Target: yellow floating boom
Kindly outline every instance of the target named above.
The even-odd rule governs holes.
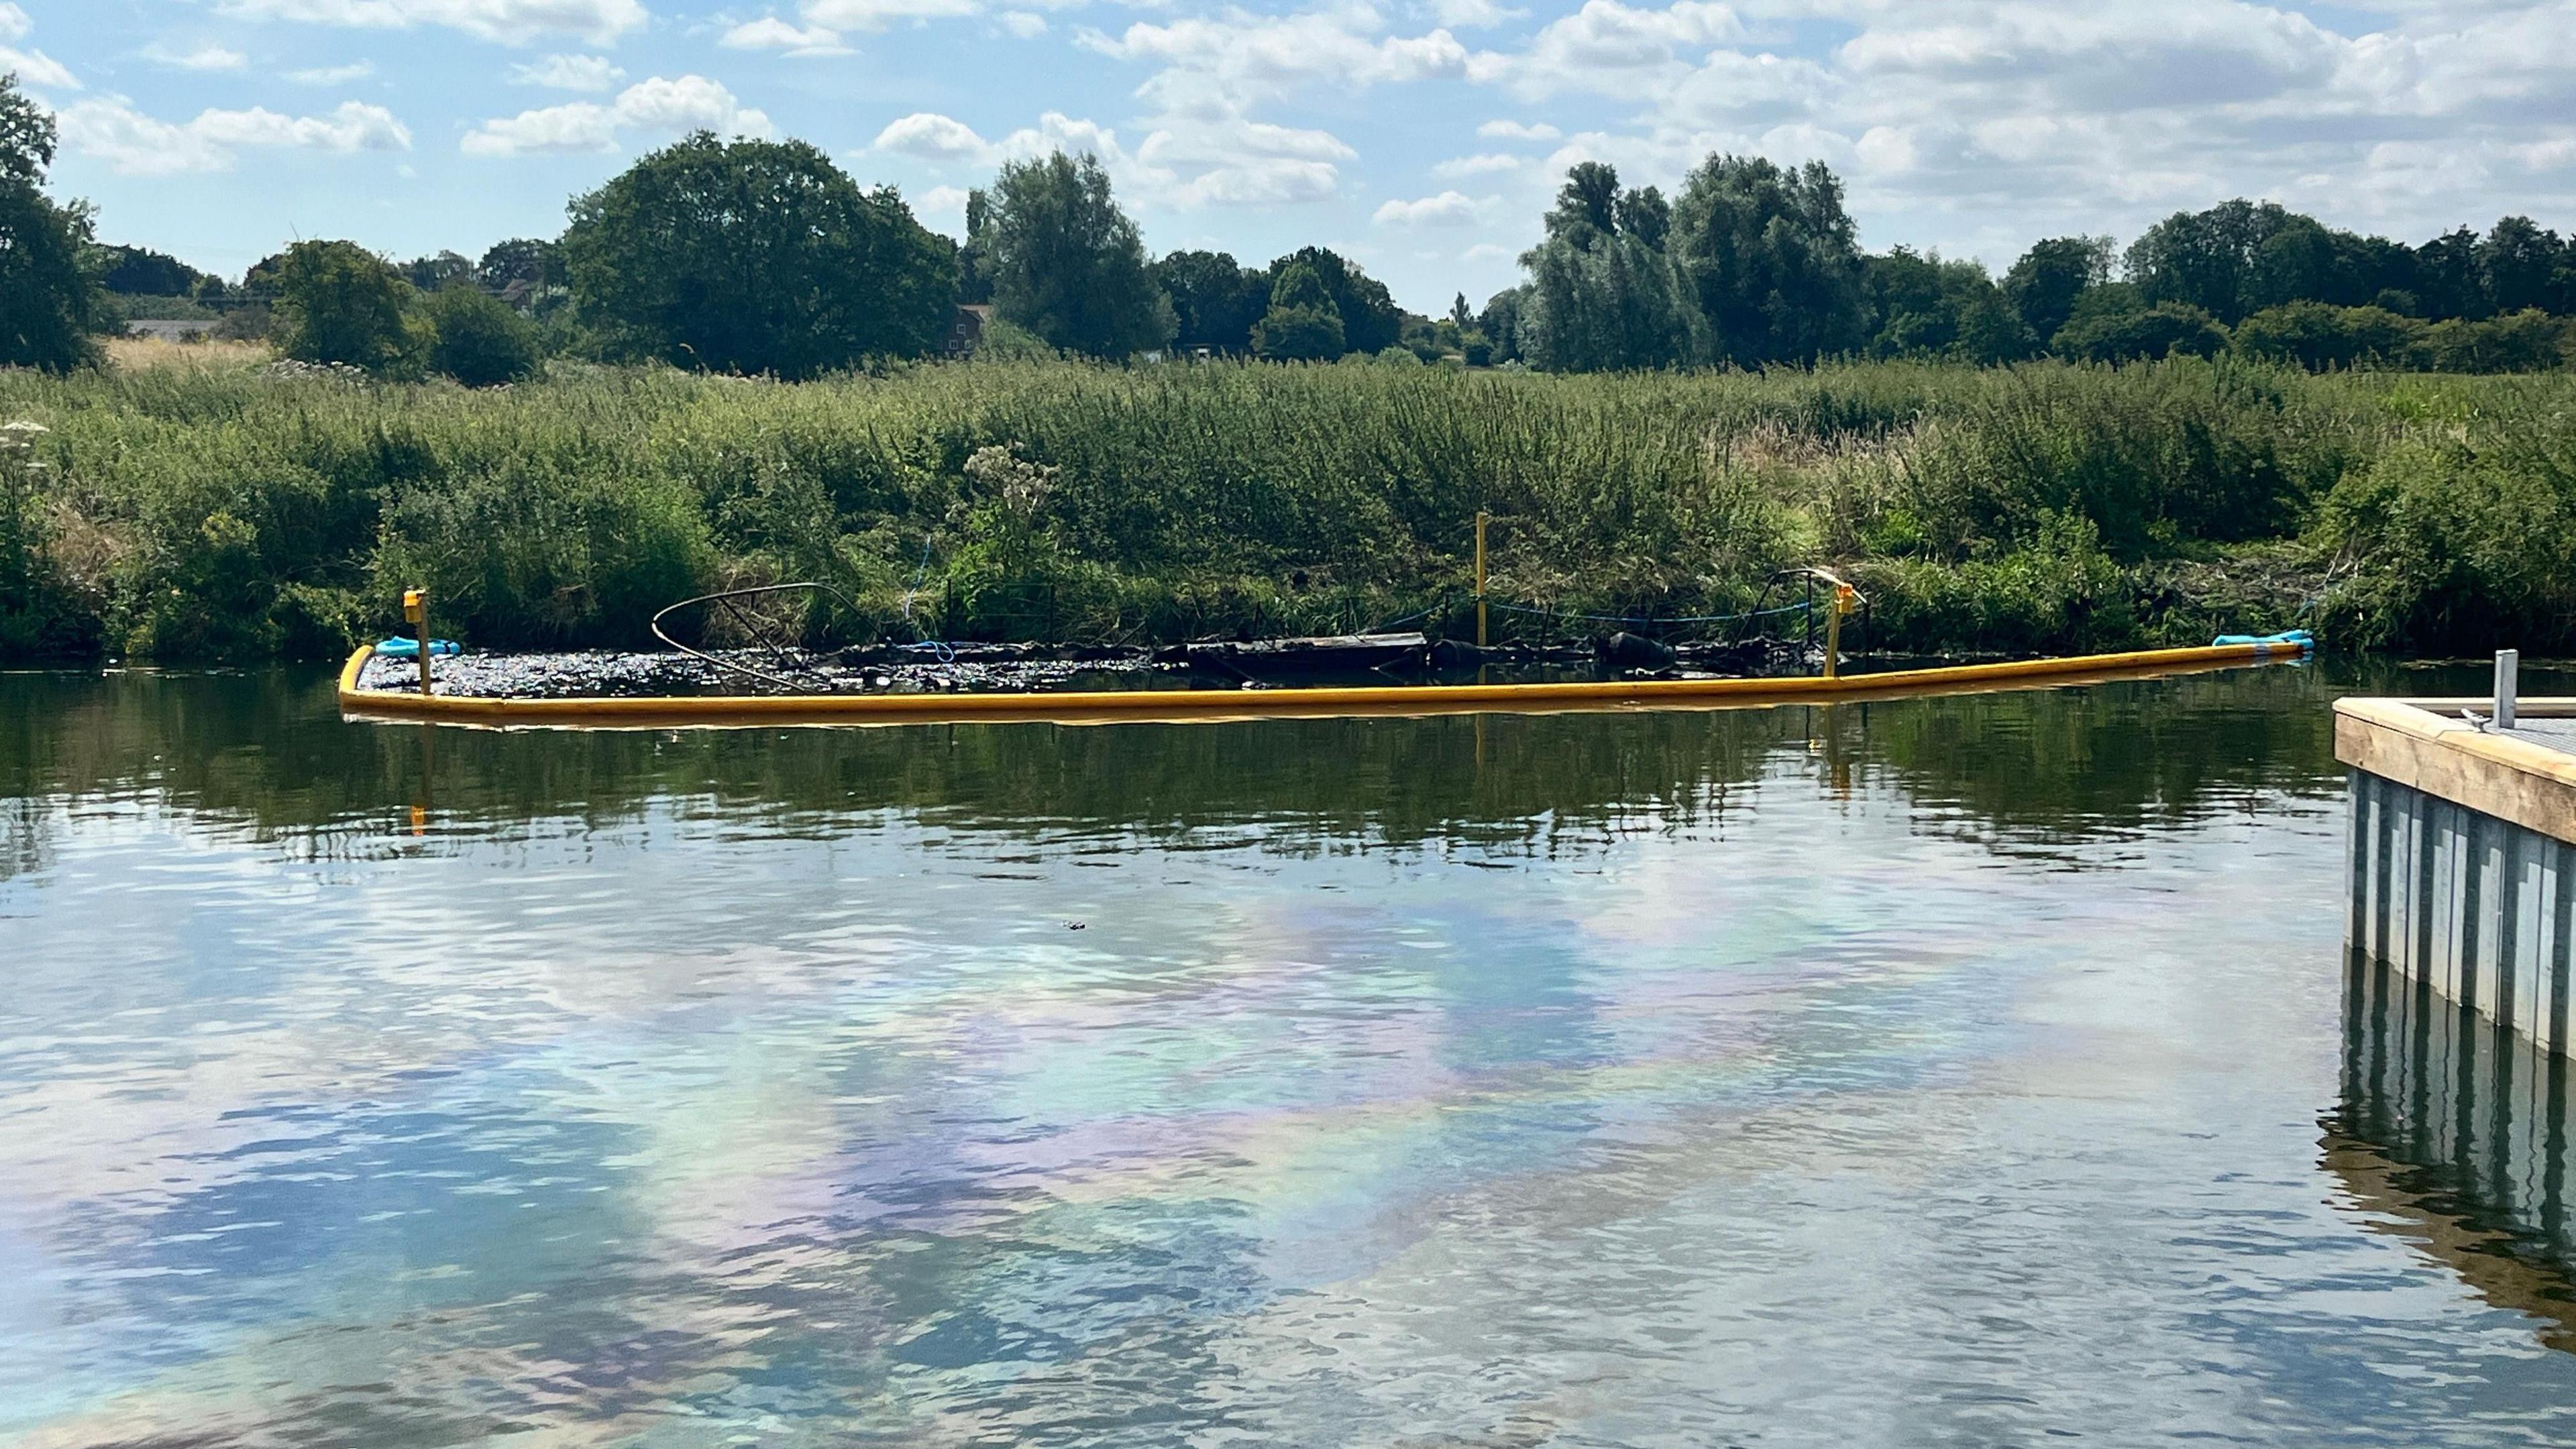
[[[361,688],[358,680],[374,649],[362,646],[351,655],[339,679],[338,700],[346,717],[374,721],[422,721],[491,727],[630,728],[829,726],[988,722],[1214,722],[1252,719],[1739,708],[1987,691],[2205,671],[2303,658],[2312,646],[2300,640],[2265,640],[2208,646],[1835,676],[1217,690],[607,697],[529,699],[438,695]]]

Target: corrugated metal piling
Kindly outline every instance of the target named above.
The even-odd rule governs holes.
[[[2351,769],[2348,942],[2356,954],[2469,1011],[2520,1033],[2537,1048],[2563,1057],[2576,1049],[2570,979],[2576,903],[2576,699],[2513,699],[2510,660],[2499,660],[2500,697],[2476,700],[2347,699],[2337,702],[2337,757]]]

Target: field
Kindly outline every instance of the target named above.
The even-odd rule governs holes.
[[[173,660],[329,655],[394,625],[402,586],[430,588],[444,631],[488,647],[637,644],[655,607],[709,587],[788,579],[828,579],[853,599],[792,620],[815,642],[944,636],[1118,642],[1351,629],[1425,612],[1432,627],[1465,628],[1475,514],[1490,511],[1498,619],[1507,637],[1584,635],[1614,627],[1573,614],[1652,617],[1654,634],[1731,633],[1735,623],[1669,623],[1781,603],[1777,572],[1816,561],[1846,567],[1871,599],[1868,646],[1961,652],[2089,649],[2305,625],[2338,646],[2433,651],[2576,645],[2576,376],[2307,375],[2234,361],[1989,369],[1894,363],[1795,371],[1559,377],[1368,364],[1103,367],[1037,361],[923,366],[797,385],[559,364],[544,382],[488,392],[277,370],[251,351],[127,348],[115,366],[66,378],[0,372],[0,426],[25,422],[0,449],[0,659],[127,654]]]

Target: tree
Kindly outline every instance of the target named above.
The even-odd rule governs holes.
[[[351,241],[303,241],[289,248],[274,271],[282,349],[290,357],[309,362],[353,365],[373,371],[399,370],[412,362],[425,338],[413,325],[414,290],[389,262]]]
[[[1005,164],[988,195],[983,227],[969,234],[983,265],[989,267],[996,314],[1056,347],[1105,358],[1123,358],[1169,345],[1179,325],[1173,306],[1153,278],[1137,226],[1115,204],[1108,175],[1095,155],[1073,158],[1060,151],[1048,157]]]
[[[2455,318],[2482,319],[2493,314],[2479,266],[2480,239],[2474,231],[2463,225],[2414,249],[2415,265],[2414,290],[2422,305],[2422,315],[2431,320]]]
[[[469,387],[490,387],[522,380],[536,372],[541,357],[535,327],[510,306],[469,282],[430,295],[422,311],[432,333],[428,360],[430,368]]]
[[[1531,278],[1518,319],[1520,352],[1534,367],[1565,372],[1667,367],[1699,361],[1704,354],[1705,324],[1685,293],[1662,246],[1670,212],[1653,188],[1621,194],[1614,168],[1589,161],[1572,168],[1546,221],[1547,239],[1521,259]]]
[[[566,286],[569,280],[559,244],[549,240],[520,238],[502,241],[488,248],[474,268],[474,278],[484,287],[497,292],[521,283],[533,291],[540,292]]]
[[[1518,360],[1521,355],[1519,346],[1520,316],[1525,297],[1525,289],[1516,287],[1503,290],[1491,296],[1478,316],[1477,329],[1488,341],[1491,359],[1496,362]]]
[[[2092,288],[2081,298],[2054,343],[2061,355],[2090,361],[2112,363],[2180,355],[2209,357],[2226,348],[2229,334],[2204,310],[2184,303],[2160,302],[2148,306],[2136,284],[2123,282]]]
[[[1331,360],[1350,350],[1343,316],[1324,284],[1319,271],[1309,262],[1292,258],[1278,269],[1268,310],[1252,330],[1253,349],[1266,360]]]
[[[2257,251],[2293,220],[2315,226],[2305,217],[2296,218],[2276,203],[2258,204],[2239,198],[2198,213],[2178,212],[2155,225],[2130,246],[2126,258],[2127,271],[2147,303],[2175,302],[2199,309],[2232,326],[2265,300],[2253,286]]]
[[[2231,342],[2235,350],[2250,356],[2295,363],[2311,371],[2348,368],[2365,363],[2405,364],[2424,327],[2421,323],[2377,307],[2339,307],[2316,301],[2295,301],[2254,313],[2238,325]]]
[[[1268,277],[1240,266],[1229,253],[1181,250],[1164,256],[1153,263],[1153,277],[1171,301],[1177,324],[1176,343],[1184,348],[1205,347],[1221,352],[1240,353],[1251,349],[1251,329],[1266,309],[1271,287]]]
[[[100,248],[102,264],[98,280],[107,292],[128,296],[175,298],[200,294],[207,282],[217,280],[167,254],[148,249],[120,245]]]
[[[417,290],[424,293],[436,292],[457,282],[468,280],[474,275],[475,265],[471,260],[452,250],[444,250],[432,256],[417,258],[402,265],[400,269],[406,280]]]
[[[2523,216],[2502,217],[2477,246],[2476,261],[2487,302],[2498,315],[2530,310],[2547,310],[2560,299],[2556,296],[2556,277],[2565,249],[2557,235]]]
[[[2002,287],[2024,323],[2030,327],[2040,345],[2047,346],[2071,314],[2079,297],[2088,289],[2109,281],[2113,252],[2112,238],[2079,236],[2039,240],[2007,272]]]
[[[1399,343],[1401,336],[1401,312],[1385,285],[1366,275],[1357,265],[1328,248],[1308,246],[1272,262],[1269,272],[1274,279],[1283,276],[1291,265],[1302,263],[1313,271],[1340,316],[1345,333],[1345,350],[1374,354]]]
[[[17,91],[14,75],[0,74],[0,364],[66,371],[96,357],[91,335],[104,319],[101,293],[86,263],[93,235],[90,213],[84,205],[55,205],[40,188],[55,154],[56,128],[51,114]]]
[[[1884,256],[1866,258],[1864,270],[1870,296],[1882,323],[1870,349],[1875,356],[1941,356],[1988,365],[2024,359],[2038,350],[2037,339],[2003,289],[1996,285],[1980,262],[1946,260],[1899,247]]]
[[[1860,347],[1867,339],[1861,261],[1839,181],[1820,161],[1788,171],[1763,158],[1714,154],[1691,172],[1672,208],[1670,252],[1710,329],[1718,355],[1743,366],[1782,361],[1804,362]]]
[[[953,246],[920,226],[893,188],[863,191],[820,151],[802,142],[724,141],[703,130],[646,157],[598,190],[576,199],[561,247],[577,310],[604,333],[613,351],[693,368],[805,378],[876,356],[917,356],[937,349],[950,329],[956,278]]]

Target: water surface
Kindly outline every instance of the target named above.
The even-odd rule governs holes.
[[[594,734],[343,725],[318,674],[0,674],[0,1440],[31,1445],[833,1444],[1888,1445],[2207,1440],[2285,1445],[2562,1443],[2576,1419],[2563,1238],[2546,1131],[2493,1163],[2404,1085],[2408,1034],[2346,1029],[2341,800],[2321,668],[2279,668],[2151,683],[1873,705],[1625,716]]]

